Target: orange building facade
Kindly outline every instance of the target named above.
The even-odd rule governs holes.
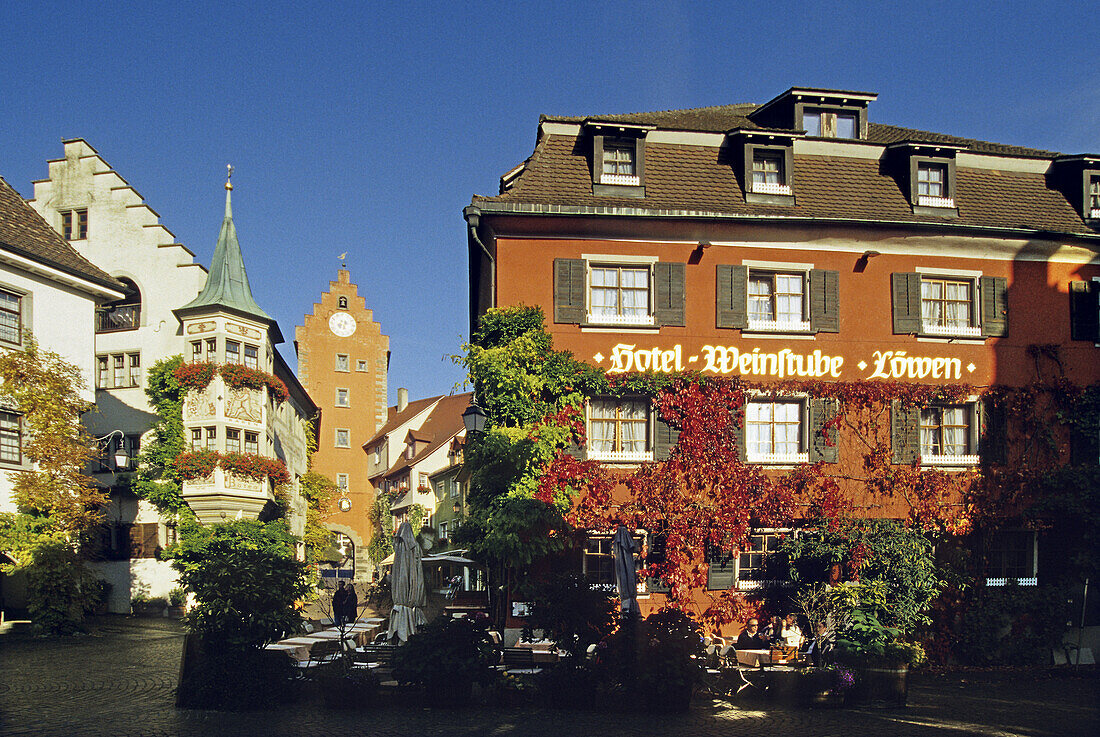
[[[320,433],[312,469],[336,482],[338,489],[334,512],[325,522],[326,526],[338,534],[337,547],[345,552],[345,563],[330,571],[323,568],[322,573],[368,581],[373,570],[366,552],[372,531],[368,515],[376,497],[361,446],[385,423],[387,415],[389,341],[350,279],[349,271],[341,267],[338,276],[297,329],[295,343],[298,359],[298,374],[302,383],[321,409]]]
[[[533,155],[503,177],[498,196],[475,197],[467,210],[472,326],[488,308],[535,304],[543,309],[555,346],[611,373],[697,371],[762,383],[791,379],[1019,387],[1058,374],[1083,387],[1100,383],[1100,159],[983,142],[868,122],[871,93],[793,88],[768,103],[585,118],[541,118]],[[842,434],[836,449],[820,444],[821,420],[812,397],[791,397],[789,402],[748,402],[744,419],[743,457],[777,472],[817,461],[851,463],[858,455]],[[908,437],[894,430],[894,461],[963,472],[981,465],[987,419],[978,400],[912,414]],[[655,409],[591,401],[587,410],[588,457],[625,471],[668,452]],[[988,580],[1035,583],[1040,568],[1038,539],[1024,534],[1020,546]],[[905,518],[903,505],[856,497],[854,507],[864,516]],[[751,560],[744,551],[712,588],[737,587]],[[1037,362],[1035,346],[1053,346],[1054,363]],[[598,565],[599,544],[584,553]]]

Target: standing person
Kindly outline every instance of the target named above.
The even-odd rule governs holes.
[[[332,617],[335,625],[339,626],[343,624],[346,604],[348,596],[348,592],[344,581],[339,581],[337,588],[332,597]]]
[[[351,583],[346,589],[345,608],[344,619],[345,623],[354,623],[358,617],[357,608],[358,610],[358,598],[354,583]]]

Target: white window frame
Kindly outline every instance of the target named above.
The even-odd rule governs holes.
[[[356,360],[356,372],[369,372],[368,361],[364,360]]]
[[[1090,219],[1100,219],[1100,175],[1094,174],[1089,176],[1088,203],[1088,210]]]
[[[337,353],[335,356],[335,371],[345,373],[350,372],[350,360],[348,354]]]
[[[335,390],[334,406],[341,408],[346,408],[350,407],[350,389],[345,387],[337,387]]]
[[[0,463],[9,466],[22,466],[24,462],[24,456],[22,452],[23,428],[23,417],[21,413],[13,411],[5,407],[0,410],[4,420],[14,424],[14,431],[9,427],[3,428],[2,433],[7,439],[14,435],[16,455],[17,459],[0,458]]]
[[[588,439],[587,458],[612,463],[638,463],[652,461],[654,457],[652,444],[654,412],[649,402],[643,397],[594,397],[586,404],[587,435]],[[624,402],[636,403],[645,405],[645,427],[643,439],[644,450],[622,450],[621,425],[625,422],[637,422],[621,417],[619,411]],[[593,450],[593,441],[596,437],[593,431],[593,423],[598,421],[611,421],[615,423],[614,437],[612,438],[613,450]],[[615,418],[611,420],[594,418],[592,402],[615,403]]]
[[[348,491],[349,485],[349,475],[345,473],[336,473],[336,485],[338,490],[345,493]]]
[[[921,320],[921,335],[943,337],[982,338],[980,301],[978,293],[982,272],[969,270],[947,271],[940,269],[933,270],[917,268],[921,283],[921,298],[920,302]],[[968,293],[967,298],[969,318],[967,325],[948,325],[945,313],[943,317],[943,324],[929,321],[925,319],[925,283],[940,282],[964,283],[968,285]]]
[[[806,130],[806,135],[811,137],[834,138],[842,140],[859,140],[860,130],[859,114],[852,110],[840,110],[823,107],[821,108],[809,108],[803,111],[803,126]],[[837,131],[837,122],[840,117],[853,118],[853,136],[838,136]],[[818,123],[816,132],[810,130],[807,124],[807,118],[817,117]]]
[[[735,558],[734,587],[738,590],[750,590],[765,587],[783,586],[790,585],[787,581],[743,579],[742,566],[742,555],[762,555],[761,563],[771,551],[767,551],[767,539],[774,539],[777,543],[781,536],[795,534],[791,528],[762,528],[749,531],[750,545],[754,536],[759,536],[765,539],[764,550],[759,552],[754,549],[744,550],[738,548]],[[758,570],[762,566],[757,566],[748,570]]]
[[[612,257],[607,259],[586,260],[586,323],[593,325],[624,326],[641,326],[645,327],[656,326],[653,310],[654,295],[653,290],[653,264],[657,259],[647,259],[643,262],[628,261],[621,257]],[[624,315],[621,300],[623,290],[640,291],[640,289],[622,286],[622,270],[644,272],[646,276],[646,303],[644,315]],[[613,289],[618,290],[618,314],[614,315],[595,311],[593,295],[595,289]],[[602,286],[594,286],[593,281],[594,274],[596,269],[617,270],[617,287]]]
[[[601,173],[599,180],[601,184],[616,185],[639,186],[640,182],[638,167],[636,141],[605,136],[603,140],[603,150],[602,159],[600,163]]]
[[[807,398],[803,396],[793,395],[776,397],[756,396],[749,396],[745,402],[744,419],[744,438],[746,462],[751,464],[786,465],[809,463],[808,440],[808,408]],[[798,452],[774,453],[774,412],[768,426],[773,428],[772,437],[773,452],[766,453],[752,452],[750,448],[750,426],[749,409],[750,405],[762,405],[765,404],[798,405]]]
[[[351,448],[350,439],[350,428],[335,428],[335,432],[334,443],[336,448]]]
[[[96,354],[96,389],[117,389],[138,388],[142,387],[141,359],[140,352],[132,352]]]
[[[782,150],[761,148],[752,150],[752,158],[750,191],[754,193],[777,195],[792,195],[786,164],[786,156]],[[765,165],[769,162],[777,163],[774,171],[769,170]],[[774,173],[774,181],[768,181],[771,177]]]
[[[617,592],[614,570],[614,533],[608,532],[589,530],[586,534],[581,556],[581,573],[592,589],[606,591],[610,593]],[[594,558],[604,559],[605,557],[611,560],[611,572],[610,581],[592,581],[589,577],[589,559]],[[635,564],[638,596],[647,594],[646,577],[640,574],[641,568],[641,558],[635,557]],[[638,552],[646,548],[647,538],[647,533],[645,529],[634,530],[633,536]],[[602,546],[605,542],[610,553],[597,552],[593,553],[588,552],[590,543],[598,541]]]
[[[922,466],[957,467],[970,467],[980,464],[980,456],[977,452],[978,442],[978,418],[977,397],[970,397],[966,401],[954,403],[939,403],[920,408],[918,431],[919,452]],[[955,408],[963,408],[968,425],[966,426],[967,452],[962,454],[953,453],[925,454],[924,432],[925,424],[925,413],[936,410],[941,411],[940,438],[941,448],[943,443],[942,410]]]

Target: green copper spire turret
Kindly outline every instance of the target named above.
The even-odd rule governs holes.
[[[201,307],[222,307],[269,322],[275,322],[258,305],[252,295],[232,217],[231,198],[232,184],[227,178],[225,213],[205,286],[196,298],[176,311],[179,312],[192,312]],[[231,177],[232,167],[228,167]]]

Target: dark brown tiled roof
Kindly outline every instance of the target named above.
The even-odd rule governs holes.
[[[894,178],[882,171],[879,160],[803,155],[795,156],[792,184],[796,206],[747,204],[735,172],[731,149],[688,145],[646,144],[645,198],[619,198],[593,195],[586,139],[571,136],[545,135],[510,189],[498,197],[474,197],[474,204],[492,202],[585,207],[608,207],[707,212],[719,214],[936,223],[1094,234],[1060,192],[1048,188],[1042,174],[957,168],[957,218],[915,215],[904,192]]]
[[[653,125],[661,129],[709,132],[724,132],[736,129],[756,129],[761,128],[746,116],[761,106],[753,104],[734,104],[728,105],[676,110],[578,117],[574,116],[541,116],[539,121],[571,123],[582,123],[588,120]],[[982,141],[943,134],[869,122],[867,141],[871,143],[888,144],[908,140],[934,142],[965,146],[974,151],[1001,155],[1051,158],[1058,153],[1041,150]]]
[[[440,398],[420,427],[410,433],[416,433],[418,437],[428,437],[432,439],[428,445],[422,449],[411,459],[405,458],[404,453],[384,475],[389,476],[402,471],[408,467],[413,466],[442,446],[447,444],[460,432],[464,429],[462,414],[472,401],[472,392]]]
[[[81,255],[36,212],[4,179],[0,177],[0,247],[23,256],[101,285],[116,289],[124,289],[122,284],[97,267]]]
[[[394,431],[398,426],[415,416],[442,396],[436,396],[409,402],[403,411],[398,412],[396,405],[388,408],[388,416],[386,424],[382,426],[370,440],[365,443],[363,447],[367,447]]]

